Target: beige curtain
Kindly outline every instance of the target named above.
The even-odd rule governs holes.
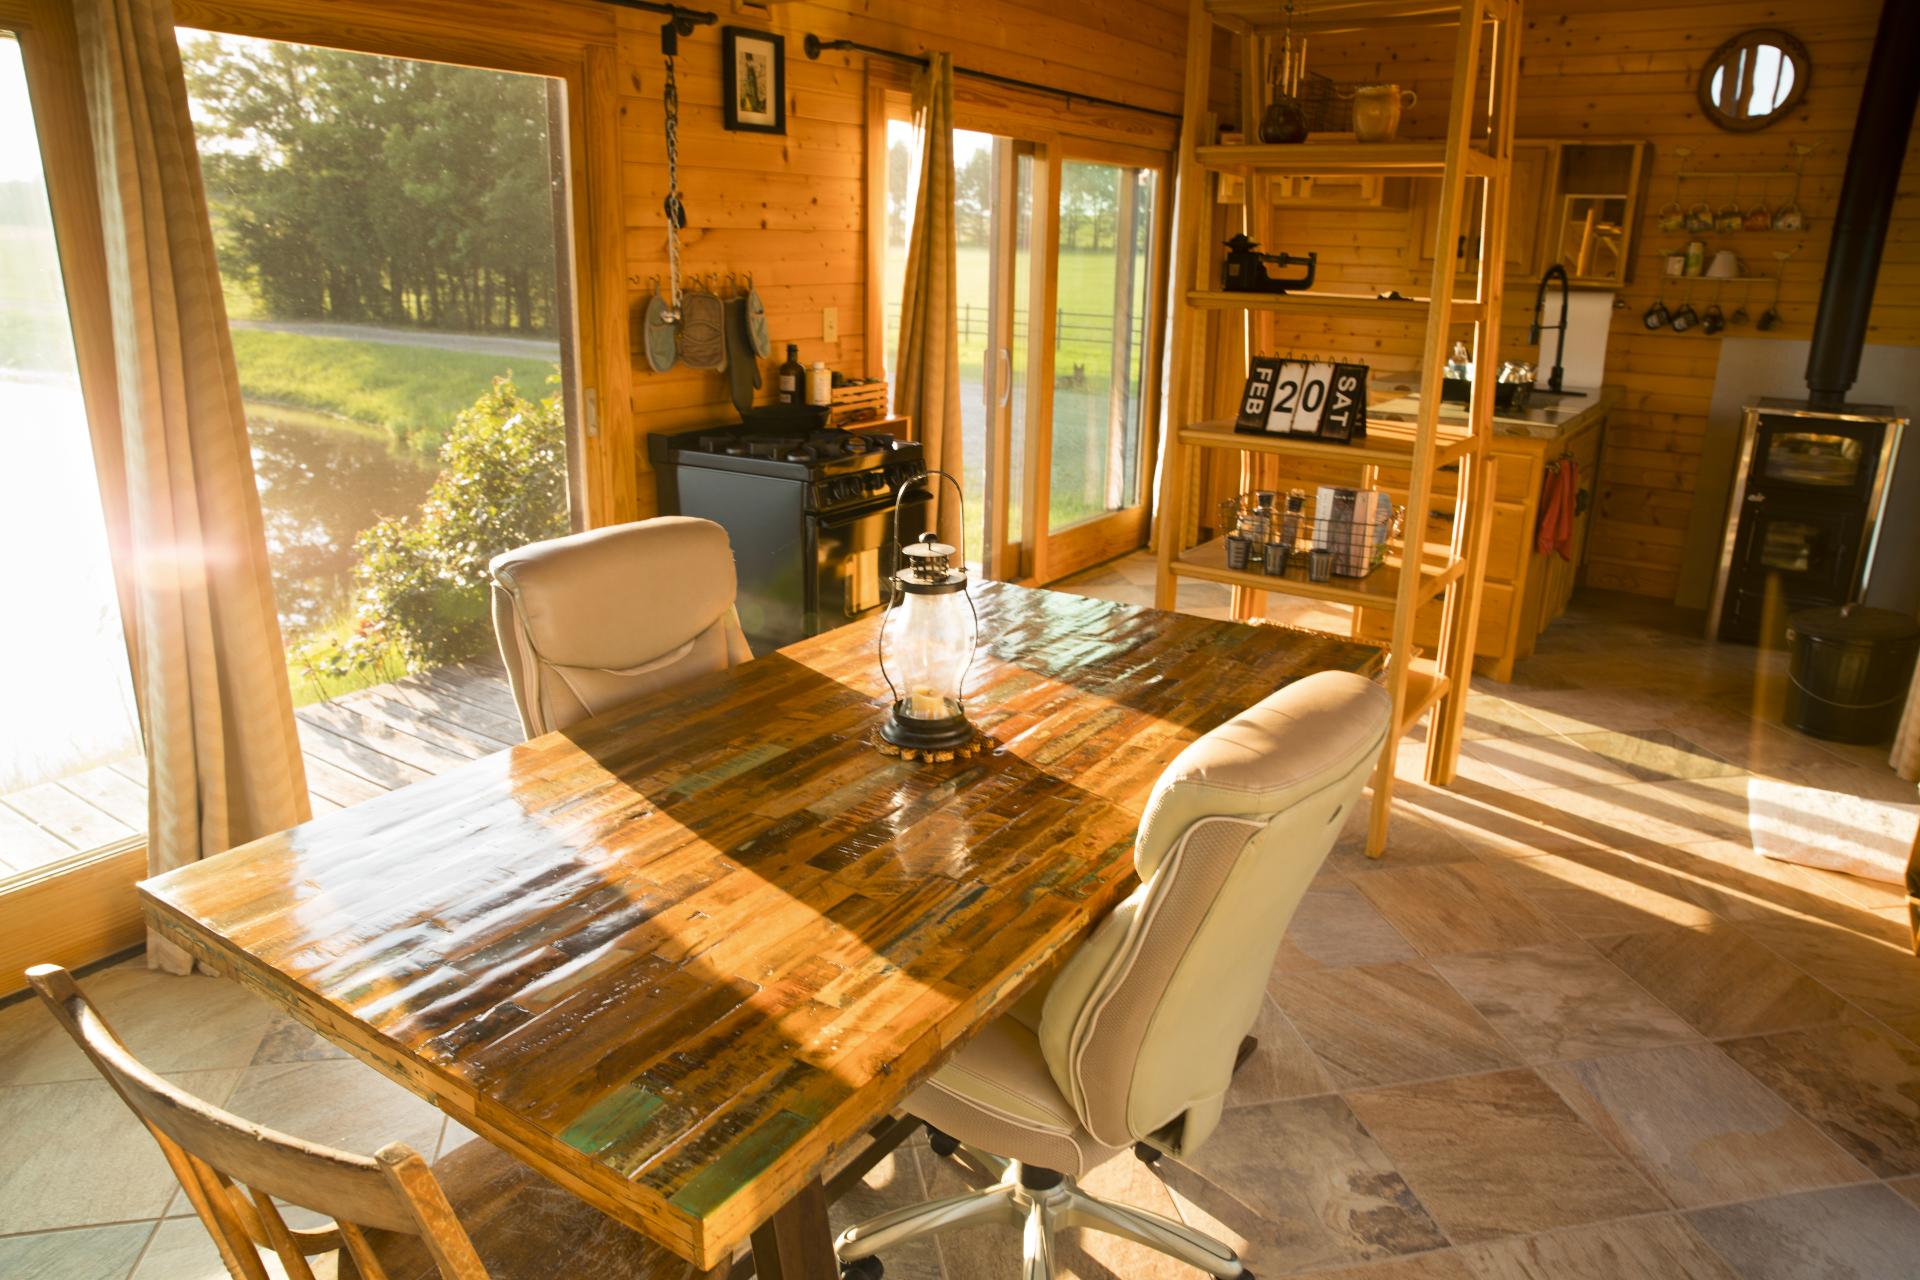
[[[1920,782],[1920,667],[1917,666],[1896,735],[1889,761],[1898,775],[1909,782]]]
[[[934,53],[927,68],[916,77],[914,93],[915,122],[922,142],[918,191],[903,292],[895,394],[895,411],[911,417],[929,465],[963,481],[962,425],[958,355],[956,230],[954,221],[953,70],[950,54]],[[959,506],[949,485],[935,488],[941,540],[965,549]]]
[[[133,578],[135,668],[150,771],[149,866],[160,873],[305,820],[310,812],[268,567],[264,529],[169,0],[75,0],[83,83],[95,151],[108,272],[127,499],[122,569]],[[149,965],[184,974],[191,960],[173,944],[149,935]]]

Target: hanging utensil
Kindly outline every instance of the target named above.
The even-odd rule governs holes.
[[[665,373],[678,363],[678,327],[670,312],[669,303],[659,292],[659,277],[649,277],[650,296],[645,307],[642,324],[642,336],[643,346],[649,365],[655,372]]]
[[[758,365],[753,353],[746,312],[747,302],[743,296],[724,300],[726,354],[729,391],[732,402],[744,419],[754,403],[754,391],[760,384]]]
[[[726,304],[703,284],[697,284],[680,296],[680,355],[683,362],[693,369],[722,370],[727,366]]]
[[[757,292],[752,273],[748,271],[746,275],[745,318],[753,355],[760,359],[771,358],[772,348],[767,317],[763,302]],[[758,371],[756,366],[756,386],[758,386]]]

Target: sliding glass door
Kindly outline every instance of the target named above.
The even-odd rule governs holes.
[[[83,963],[136,941],[140,931],[131,886],[144,867],[147,824],[146,765],[120,596],[110,553],[103,483],[113,484],[112,386],[98,232],[77,92],[61,17],[42,5],[0,4],[0,339],[0,541],[9,548],[9,623],[0,629],[0,771],[0,996],[20,987],[22,967],[36,962]]]
[[[1055,169],[1058,195],[1051,258],[1056,302],[1050,312],[1051,385],[1045,411],[1044,526],[1037,532],[1035,575],[1043,580],[1058,578],[1143,545],[1147,528],[1152,434],[1149,407],[1157,402],[1158,315],[1163,314],[1157,286],[1164,162],[1112,150],[1084,151],[1069,143]]]

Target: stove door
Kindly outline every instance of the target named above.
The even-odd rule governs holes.
[[[1820,421],[1799,417],[1761,418],[1748,483],[1748,492],[1762,491],[1779,496],[1794,496],[1803,501],[1845,503],[1864,501],[1875,481],[1885,424],[1839,420]]]
[[[1852,598],[1863,545],[1863,522],[1858,508],[1836,509],[1815,504],[1785,504],[1765,493],[1749,492],[1735,545],[1721,627],[1722,639],[1752,641],[1765,637],[1777,640],[1786,614],[1801,608],[1844,603]]]
[[[886,583],[895,570],[894,507],[890,501],[847,513],[835,513],[818,519],[815,524],[813,591],[807,621],[807,634],[816,634],[839,627],[884,607],[887,599]],[[932,528],[929,496],[917,491],[900,504],[899,539],[909,542]]]

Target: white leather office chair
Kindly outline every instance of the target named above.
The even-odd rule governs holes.
[[[752,656],[735,612],[736,570],[725,529],[712,521],[670,515],[539,542],[496,556],[491,562],[493,619],[504,663],[527,737],[557,730],[653,690],[748,661]]]
[[[1180,1223],[1080,1192],[1073,1179],[1131,1144],[1147,1158],[1192,1152],[1216,1128],[1242,1043],[1257,1015],[1283,932],[1339,833],[1377,759],[1391,711],[1385,689],[1352,673],[1325,672],[1299,680],[1197,740],[1167,766],[1149,797],[1133,856],[1141,884],[1094,932],[1051,981],[986,1029],[908,1099],[905,1109],[931,1126],[935,1151],[950,1156],[958,1143],[999,1179],[990,1187],[890,1213],[842,1232],[836,1248],[849,1275],[878,1276],[874,1255],[907,1239],[984,1221],[1005,1220],[1025,1227],[1025,1280],[1053,1276],[1053,1234],[1072,1225],[1126,1237],[1221,1278],[1249,1274],[1232,1249]]]

